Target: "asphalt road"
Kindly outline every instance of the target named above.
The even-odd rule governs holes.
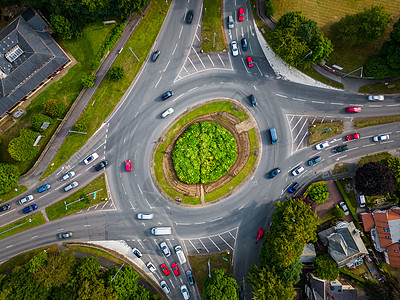
[[[171,298],[178,297],[180,284],[186,283],[193,299],[201,299],[196,289],[189,286],[183,274],[177,277],[172,274],[165,278],[158,267],[163,263],[171,264],[176,261],[176,257],[165,258],[157,245],[165,239],[170,248],[182,244],[186,254],[201,254],[229,251],[234,255],[234,276],[244,291],[246,299],[251,299],[250,288],[243,283],[249,266],[257,263],[262,243],[256,243],[255,235],[259,227],[269,228],[274,203],[284,199],[287,194],[286,189],[292,182],[297,181],[302,185],[321,175],[331,176],[330,171],[336,162],[351,162],[364,155],[399,148],[400,127],[398,123],[360,129],[360,140],[345,142],[343,137],[354,130],[328,140],[330,147],[319,152],[306,144],[308,124],[316,120],[342,120],[349,125],[355,117],[390,115],[399,111],[400,99],[396,96],[388,97],[381,103],[368,102],[365,96],[297,84],[277,79],[263,53],[254,31],[251,14],[245,1],[224,2],[224,21],[230,13],[235,18],[235,26],[233,30],[226,29],[226,37],[229,44],[233,40],[239,41],[244,37],[248,38],[249,48],[246,53],[240,49],[239,57],[232,57],[231,53],[200,53],[200,21],[201,3],[193,1],[174,1],[153,48],[161,50],[161,54],[156,62],[146,62],[139,76],[132,85],[115,111],[86,145],[81,149],[59,170],[44,181],[52,185],[52,189],[42,194],[30,190],[11,202],[13,209],[0,215],[0,223],[5,224],[22,216],[21,209],[15,202],[24,195],[33,194],[40,210],[65,196],[63,187],[71,181],[61,182],[61,176],[69,170],[75,170],[75,179],[83,186],[101,173],[94,171],[94,165],[104,158],[110,162],[105,171],[110,192],[110,200],[105,207],[99,206],[10,237],[1,241],[0,262],[18,253],[47,244],[58,242],[57,233],[68,230],[74,231],[73,240],[84,241],[109,240],[125,240],[129,246],[140,248],[144,255],[137,265],[147,271],[144,262],[152,261],[157,268],[154,278],[156,282],[165,279],[172,289]],[[254,116],[262,135],[262,157],[259,166],[251,178],[237,193],[213,205],[194,209],[179,206],[163,198],[153,183],[150,172],[150,157],[158,139],[170,122],[191,107],[206,100],[219,97],[231,98],[245,105]],[[155,226],[172,226],[173,234],[167,238],[152,236],[149,230]],[[101,157],[88,167],[81,161],[95,150]],[[278,143],[272,146],[266,130],[274,126],[278,134]],[[343,108],[355,105],[362,107],[362,113],[355,115],[346,114]],[[136,218],[137,212],[152,212],[155,216],[153,220],[143,221]],[[266,179],[266,172],[278,166],[283,172],[273,179]],[[390,134],[390,141],[374,143],[371,137],[379,134]],[[319,154],[324,160],[313,167],[306,166],[307,160]],[[188,25],[183,21],[188,8],[194,10],[193,24]],[[332,148],[347,143],[350,150],[337,154],[332,153]],[[292,169],[300,165],[305,166],[305,171],[296,178],[290,174]],[[238,22],[237,10],[241,6],[245,8],[245,22]],[[174,90],[174,96],[163,102],[159,96],[169,90]],[[161,118],[161,113],[171,106],[176,112],[165,119]],[[126,159],[132,160],[133,172],[125,172],[123,164]],[[248,101],[249,94],[254,94],[259,104],[251,108]],[[248,55],[252,56],[255,66],[249,69],[244,58]],[[190,267],[186,264],[181,269],[181,273]]]

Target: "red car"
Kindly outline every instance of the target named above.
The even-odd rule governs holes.
[[[357,113],[361,112],[361,107],[346,107],[345,111],[348,112],[353,113]]]
[[[238,11],[238,17],[240,22],[243,21],[244,21],[244,10],[243,8],[239,8]]]
[[[253,61],[252,60],[251,56],[247,56],[249,57],[246,57],[246,60],[249,68],[253,67],[254,65]]]
[[[360,134],[359,133],[356,133],[348,135],[346,137],[347,142],[348,141],[358,139],[360,138]]]
[[[161,265],[161,269],[166,276],[170,274],[170,272],[168,268],[165,263]]]
[[[264,229],[260,228],[259,227],[256,238],[257,240],[261,240],[262,238],[264,233]]]
[[[176,275],[174,276],[178,276],[180,275],[180,271],[176,263],[172,263],[174,264],[171,264],[171,269],[172,269],[174,274]]]
[[[125,167],[127,172],[131,172],[132,168],[131,167],[131,162],[129,159],[125,161]]]

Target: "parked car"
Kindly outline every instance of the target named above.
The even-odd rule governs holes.
[[[238,11],[238,18],[240,22],[244,21],[244,10],[243,8],[239,8]]]
[[[33,205],[30,205],[24,208],[23,211],[24,214],[29,213],[37,209],[37,205],[35,204],[31,204]]]
[[[341,201],[339,204],[340,207],[344,212],[346,216],[349,215],[349,211],[344,201]]]
[[[376,142],[389,140],[389,135],[387,134],[383,135],[381,135],[375,136],[373,137],[373,141]]]
[[[305,170],[304,167],[300,166],[297,167],[293,170],[292,170],[291,174],[294,176],[296,176],[300,174]]]
[[[174,112],[174,109],[172,108],[168,108],[167,110],[163,112],[161,116],[163,117],[161,118],[165,118]]]
[[[75,177],[75,172],[71,171],[67,173],[62,177],[62,181],[65,181],[73,177],[74,175]]]
[[[174,92],[173,94],[173,91],[168,91],[164,93],[161,97],[163,101],[164,101],[173,96]]]
[[[68,185],[64,188],[65,192],[67,192],[72,189],[77,187],[78,186],[78,182],[75,181],[73,182],[72,183]]]
[[[151,60],[154,62],[157,60],[160,54],[160,50],[155,50],[157,51],[154,51],[151,57]]]
[[[34,199],[33,195],[29,195],[19,200],[19,204],[22,205],[31,201]]]
[[[104,168],[108,165],[108,162],[105,160],[101,162],[97,165],[96,164],[95,170],[98,171],[102,170]]]
[[[166,243],[165,242],[161,242],[159,245],[165,256],[168,257],[171,255],[170,251]]]
[[[242,48],[243,51],[247,51],[248,49],[248,43],[246,38],[242,38],[241,42]]]
[[[369,97],[368,95],[368,100],[371,101],[383,101],[384,99],[384,95],[370,95]]]
[[[345,111],[348,112],[353,113],[357,113],[361,112],[361,107],[346,107]]]
[[[249,98],[250,103],[253,107],[257,105],[256,99],[255,99],[254,95],[250,95]]]
[[[231,44],[232,54],[234,57],[238,56],[239,52],[238,50],[237,43],[236,41],[232,41]]]
[[[172,263],[174,264],[171,264],[171,268],[173,272],[175,275],[175,276],[179,276],[180,275],[180,271],[176,263]]]
[[[181,290],[182,295],[184,299],[184,300],[188,300],[190,299],[190,295],[186,285],[184,283],[183,286],[182,284],[180,288]]]
[[[281,169],[280,168],[276,168],[272,170],[267,174],[268,178],[273,178],[281,172]]]
[[[246,61],[247,63],[249,68],[253,67],[254,65],[253,61],[252,60],[251,56],[247,56],[249,57],[246,57]]]
[[[309,166],[313,166],[322,160],[321,156],[317,156],[309,160],[307,161],[309,162],[307,162]]]
[[[95,152],[93,153],[89,156],[86,158],[85,158],[83,162],[87,165],[89,164],[99,157],[97,153]]]
[[[366,205],[366,200],[364,195],[358,195],[358,200],[360,208],[364,208]]]
[[[187,270],[186,272],[186,276],[188,281],[190,285],[194,285],[195,282],[194,277],[191,270]]]
[[[160,285],[163,291],[167,294],[171,293],[170,292],[170,289],[167,284],[166,281],[164,281],[164,280],[160,282]]]
[[[298,190],[298,188],[301,186],[297,183],[299,182],[295,182],[293,183],[289,186],[288,191],[289,193],[293,193]]]
[[[73,232],[69,231],[70,232],[60,233],[59,232],[58,237],[61,239],[69,238],[73,236]]]
[[[315,149],[317,150],[321,150],[327,147],[329,147],[329,142],[327,141],[323,141],[325,142],[320,143],[316,145],[315,144]]]
[[[332,149],[333,152],[338,153],[348,150],[348,146],[346,145],[343,145],[336,147]]]
[[[9,209],[10,209],[10,204],[6,204],[1,206],[0,207],[0,212],[5,211]]]
[[[138,219],[144,220],[148,220],[153,219],[154,215],[151,213],[138,213],[137,216]]]
[[[131,166],[131,162],[129,159],[125,161],[125,168],[126,172],[131,172],[132,168]]]
[[[170,274],[170,272],[166,264],[164,262],[161,266],[161,269],[162,271],[166,276]]]
[[[264,232],[264,229],[263,228],[259,228],[257,232],[256,239],[257,240],[261,240],[263,236]]]
[[[151,262],[147,262],[149,263],[146,263],[146,265],[150,271],[151,272],[153,273],[156,272],[156,268],[154,266]]]
[[[189,10],[186,15],[186,16],[185,20],[187,24],[191,24],[193,19],[193,14],[194,14],[193,10]]]
[[[141,258],[142,256],[142,254],[140,250],[136,248],[134,248],[133,247],[132,252],[136,257]]]
[[[355,134],[350,134],[346,136],[346,140],[348,141],[358,139],[360,138],[360,134],[358,133],[353,133]]]
[[[52,187],[48,184],[46,184],[44,185],[39,188],[38,187],[38,192],[41,193],[45,191],[50,189]]]

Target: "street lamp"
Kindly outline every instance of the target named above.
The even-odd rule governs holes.
[[[303,57],[300,61],[301,62],[302,61],[307,57],[312,54],[312,51],[311,51]]]

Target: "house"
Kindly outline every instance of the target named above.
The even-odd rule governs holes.
[[[355,268],[363,262],[362,258],[369,253],[368,252],[364,244],[360,235],[360,231],[356,228],[353,222],[342,221],[337,223],[335,226],[327,229],[318,233],[318,235],[324,246],[328,246],[328,251],[333,260],[338,264],[339,268],[346,266],[350,268]]]
[[[316,252],[314,244],[310,243],[309,243],[304,246],[302,254],[300,257],[300,262],[304,264],[313,264],[316,258]]]
[[[383,253],[385,258],[386,263],[394,267],[400,268],[400,207],[393,207],[388,210],[377,210],[367,213],[361,213],[360,215],[365,232],[370,232],[371,239],[376,250]]]
[[[27,10],[0,31],[0,120],[9,114],[21,103],[32,95],[43,85],[68,65],[71,61],[61,48],[48,33],[48,28],[46,24],[36,13],[32,8],[28,8]]]
[[[312,274],[307,272],[306,277],[305,286],[305,290],[306,298],[312,300],[352,300],[356,299],[357,295],[357,291],[350,285],[341,282],[337,280],[333,281],[319,279]]]

